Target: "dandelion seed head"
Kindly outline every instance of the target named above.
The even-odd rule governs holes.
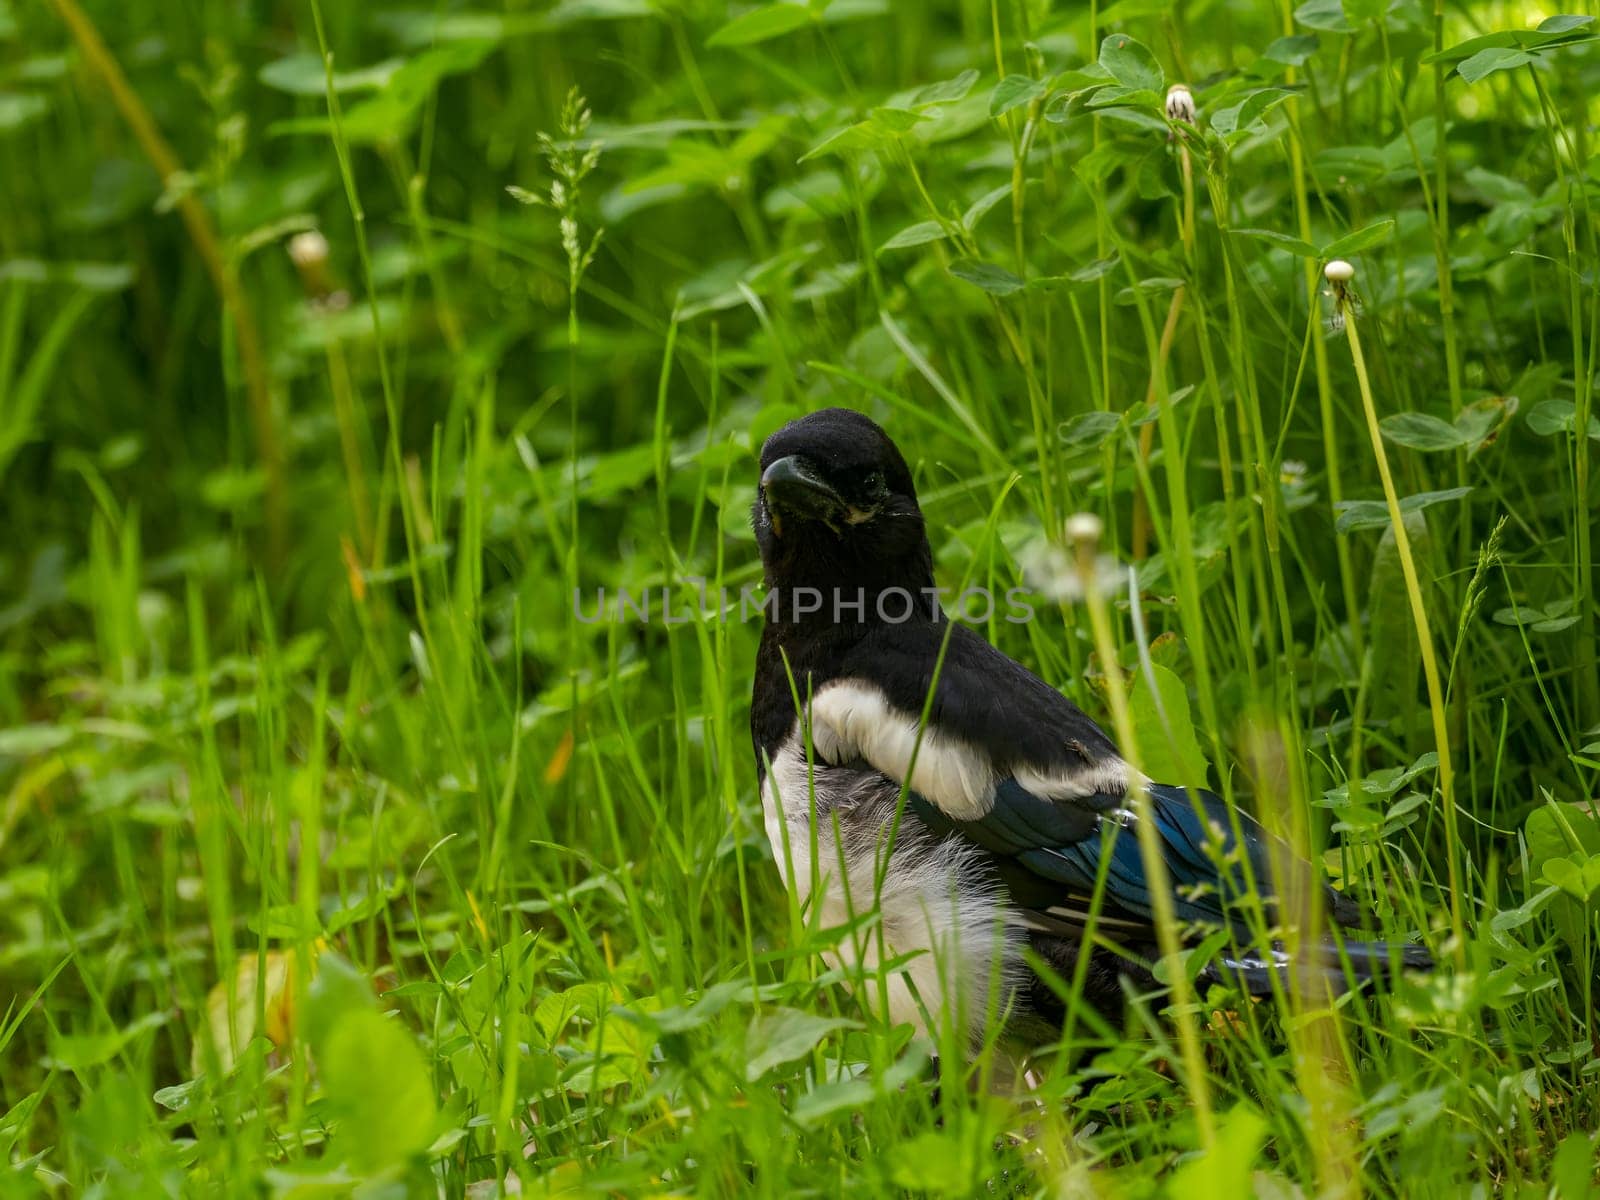
[[[1123,577],[1123,569],[1112,555],[1098,555],[1093,558],[1086,572],[1074,551],[1059,546],[1041,543],[1022,555],[1023,576],[1030,589],[1051,602],[1074,603],[1082,601],[1088,593],[1090,584],[1102,595],[1112,592]]]
[[[1196,124],[1197,110],[1192,93],[1187,84],[1175,83],[1169,87],[1166,96],[1165,108],[1168,118],[1175,122],[1182,122],[1192,125]]]

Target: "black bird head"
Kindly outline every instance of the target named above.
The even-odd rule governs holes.
[[[899,450],[879,426],[864,415],[848,409],[834,408],[815,412],[786,425],[768,438],[760,455],[761,477],[753,510],[753,523],[769,587],[863,588],[870,594],[892,586],[916,592],[932,586],[932,559],[911,473]]]

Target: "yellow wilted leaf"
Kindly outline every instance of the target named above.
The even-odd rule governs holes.
[[[574,747],[573,731],[569,728],[564,730],[553,754],[543,771],[543,781],[550,786],[559,783],[564,777],[569,767]]]
[[[206,1002],[206,1023],[223,1073],[231,1071],[247,1046],[260,1033],[280,1049],[291,1041],[295,1027],[295,985],[298,951],[270,950],[263,955],[249,954],[238,958],[231,980],[221,980],[209,991]],[[202,1044],[198,1039],[193,1049],[191,1067],[194,1074],[201,1074],[206,1062]],[[260,1028],[257,1023],[257,992],[262,996]]]
[[[340,546],[351,592],[358,604],[365,601],[367,590],[362,565],[354,546],[348,537],[341,535]]]
[[[480,934],[485,938],[489,936],[486,924],[476,899],[469,888],[465,893],[471,910],[473,923]]]

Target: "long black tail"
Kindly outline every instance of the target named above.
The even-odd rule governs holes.
[[[1288,990],[1297,979],[1302,986],[1326,983],[1336,995],[1375,983],[1391,984],[1401,971],[1430,971],[1435,962],[1425,946],[1328,939],[1319,944],[1315,954],[1294,962],[1283,949],[1221,956],[1201,971],[1201,980],[1240,986],[1250,995],[1271,995],[1276,987]]]

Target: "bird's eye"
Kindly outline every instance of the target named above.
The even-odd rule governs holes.
[[[882,494],[887,490],[885,476],[881,471],[874,470],[867,473],[863,480],[863,486],[870,494]]]

